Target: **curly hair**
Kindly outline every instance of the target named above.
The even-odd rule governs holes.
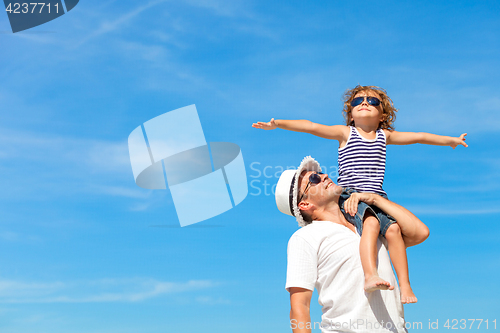
[[[393,125],[396,119],[396,113],[398,110],[394,107],[393,102],[384,89],[376,86],[364,86],[358,85],[352,89],[348,89],[343,95],[344,107],[342,112],[347,125],[354,126],[354,122],[351,118],[351,114],[352,108],[350,104],[358,92],[371,91],[377,93],[381,98],[381,102],[383,109],[383,119],[379,125],[379,129],[395,130]]]

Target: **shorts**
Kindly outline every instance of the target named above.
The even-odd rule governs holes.
[[[358,209],[356,215],[352,216],[346,213],[344,209],[344,203],[351,195],[353,193],[360,192],[352,188],[347,187],[342,190],[339,200],[339,206],[346,219],[357,228],[359,234],[362,235],[363,221],[364,217],[367,210],[371,212],[379,221],[380,225],[380,234],[385,237],[385,235],[388,229],[392,224],[397,223],[395,219],[391,216],[385,213],[377,207],[369,205],[365,203],[360,201],[358,205]],[[383,197],[387,199],[387,195],[383,194],[378,194]]]

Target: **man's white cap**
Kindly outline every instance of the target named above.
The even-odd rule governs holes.
[[[286,170],[281,174],[276,187],[275,196],[278,209],[283,213],[291,216],[295,216],[300,227],[306,226],[308,223],[303,218],[298,207],[297,197],[298,189],[298,182],[300,175],[303,171],[310,171],[321,172],[321,168],[318,162],[310,156],[305,156],[297,170]]]

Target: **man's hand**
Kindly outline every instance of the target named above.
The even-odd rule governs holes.
[[[456,138],[452,138],[454,139],[451,145],[450,146],[454,149],[459,145],[463,145],[464,147],[468,147],[468,146],[465,142],[466,137],[467,133],[463,133],[460,137]]]
[[[369,205],[373,205],[375,201],[377,195],[373,193],[352,193],[350,197],[344,202],[344,210],[353,217],[357,212],[358,206],[358,204],[360,201],[364,202]]]
[[[267,130],[272,130],[277,128],[277,126],[275,123],[275,121],[273,117],[270,121],[271,122],[260,122],[254,123],[253,122],[252,127]]]

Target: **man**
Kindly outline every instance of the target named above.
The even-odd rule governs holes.
[[[378,245],[378,271],[380,276],[394,286],[397,290],[376,291],[369,293],[364,292],[364,275],[359,256],[359,245],[360,237],[356,232],[355,227],[345,219],[338,206],[338,202],[342,189],[331,181],[327,174],[321,174],[321,168],[315,160],[308,155],[302,162],[297,170],[287,170],[281,175],[276,188],[276,200],[279,210],[286,214],[295,216],[300,226],[305,226],[293,234],[288,245],[288,261],[286,289],[290,292],[291,314],[291,327],[294,333],[310,333],[312,328],[321,328],[323,332],[405,332],[403,310],[394,274],[390,262],[386,247],[379,238]],[[428,237],[428,229],[417,217],[404,208],[373,193],[355,193],[343,204],[347,212],[357,211],[359,201],[377,207],[395,218],[401,229],[407,247],[418,244]],[[323,309],[322,323],[311,323],[309,307],[314,287],[318,292],[318,300]]]

